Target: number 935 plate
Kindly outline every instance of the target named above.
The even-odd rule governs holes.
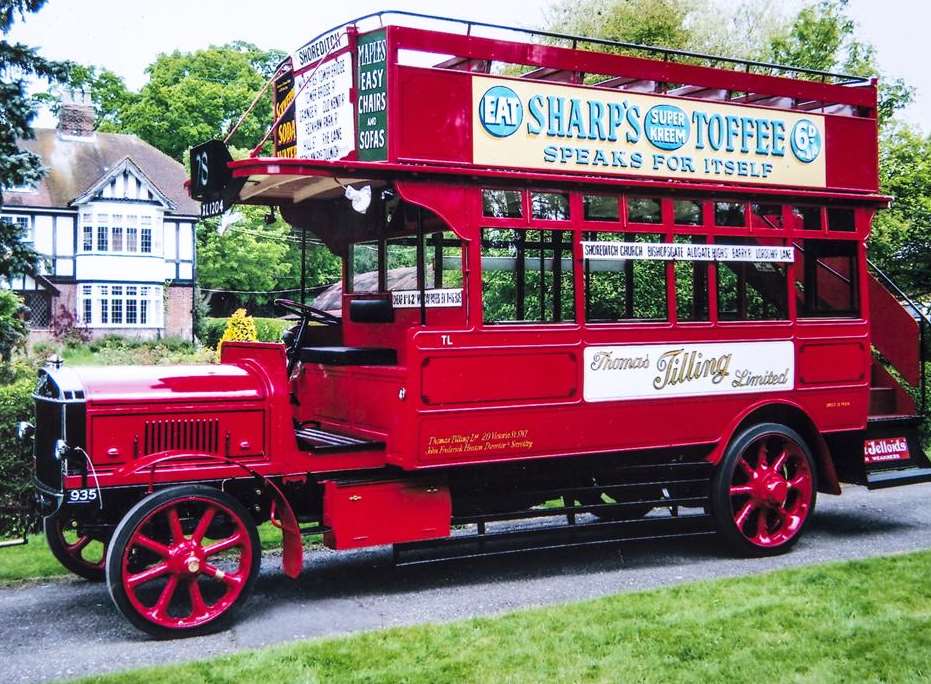
[[[73,504],[83,504],[96,502],[98,497],[98,493],[96,488],[79,488],[65,491],[65,495],[64,499],[66,503]]]

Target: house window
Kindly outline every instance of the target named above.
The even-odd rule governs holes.
[[[151,218],[146,216],[141,217],[140,234],[140,249],[141,253],[148,254],[152,253],[152,235]]]
[[[29,217],[20,215],[2,215],[3,220],[16,226],[19,232],[20,238],[23,242],[33,242],[33,235],[31,229]]]
[[[126,234],[126,251],[133,253],[137,251],[138,247],[138,229],[135,227],[127,226],[125,230]],[[128,221],[136,217],[127,217]]]
[[[111,241],[111,250],[114,252],[121,252],[124,250],[123,239],[122,216],[118,214],[114,214],[112,218]]]
[[[93,311],[92,286],[88,285],[84,285],[82,288],[82,321],[88,325],[93,323]]]
[[[93,250],[93,226],[89,225],[83,226],[83,230],[82,251],[89,252]]]
[[[105,214],[99,214],[96,216],[97,220],[97,251],[103,252],[107,252],[109,244],[109,237],[108,216]]]
[[[160,327],[162,323],[160,312],[163,288],[157,286],[88,284],[80,287],[78,310],[85,325],[96,327],[134,327],[138,326],[153,327]]]
[[[28,328],[35,330],[49,328],[51,321],[51,298],[46,292],[36,291],[23,293],[24,302],[29,311],[29,315]]]
[[[110,287],[111,293],[110,305],[111,315],[111,322],[114,324],[123,324],[123,287],[114,285]]]

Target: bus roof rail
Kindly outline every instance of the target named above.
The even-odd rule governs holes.
[[[667,59],[673,58],[705,60],[711,67],[723,63],[749,72],[754,69],[819,77],[823,81],[830,81],[835,85],[860,85],[869,83],[872,77],[854,75],[731,57],[712,55],[693,51],[562,33],[550,31],[441,16],[403,10],[383,10],[357,17],[325,31],[307,42],[312,42],[326,34],[345,26],[357,25],[368,20],[378,20],[379,26],[385,26],[385,18],[396,17],[433,21],[465,27],[466,35],[472,35],[473,28],[484,28],[570,42],[571,49],[577,49],[584,44],[633,50],[647,53]]]

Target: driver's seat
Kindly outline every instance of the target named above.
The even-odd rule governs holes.
[[[342,366],[363,365],[397,365],[397,351],[389,348],[334,346],[320,346],[316,347],[302,346],[299,350],[300,362]]]

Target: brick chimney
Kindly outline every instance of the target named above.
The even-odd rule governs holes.
[[[69,90],[62,92],[58,126],[59,134],[76,137],[93,137],[95,129],[95,114],[89,93],[82,90]]]

